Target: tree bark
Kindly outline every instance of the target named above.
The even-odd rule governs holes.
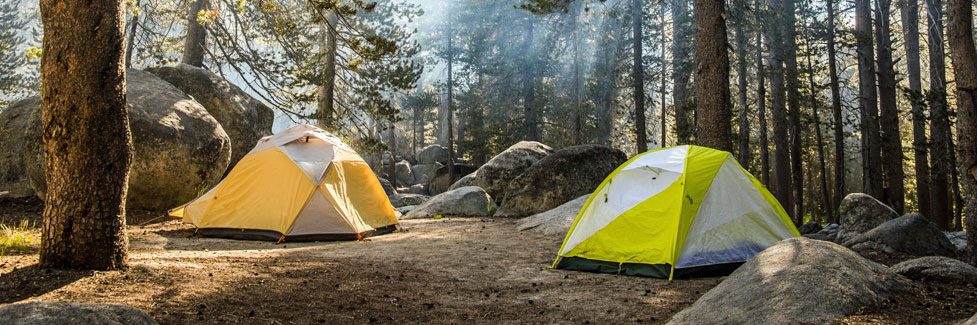
[[[690,56],[685,54],[693,51],[690,45],[693,36],[690,32],[691,15],[689,15],[688,0],[673,0],[671,13],[673,29],[672,67],[673,91],[673,103],[675,114],[677,145],[687,144],[691,143],[692,130],[689,113],[694,107],[691,101],[689,88],[690,78],[693,72]],[[682,52],[682,55],[675,55]]]
[[[757,87],[757,100],[759,121],[759,131],[760,151],[761,165],[760,172],[761,182],[770,188],[770,171],[769,156],[768,133],[766,117],[766,99],[765,76],[763,61],[763,37],[762,33],[758,33],[756,38],[757,52],[757,65],[756,70],[758,86]]]
[[[632,84],[635,115],[635,125],[637,152],[642,153],[648,151],[647,144],[647,136],[645,112],[644,77],[642,61],[642,19],[643,15],[642,0],[632,0],[632,32],[633,54]]]
[[[819,165],[819,176],[822,200],[823,211],[831,210],[830,201],[830,196],[828,192],[827,175],[827,170],[825,160],[824,143],[821,130],[821,120],[819,114],[819,110],[816,93],[816,86],[814,78],[814,67],[811,61],[811,55],[807,55],[808,75],[808,79],[810,86],[811,105],[812,115],[814,122],[815,136]]]
[[[202,67],[205,53],[206,39],[207,32],[205,27],[200,24],[197,20],[199,12],[209,9],[209,0],[196,0],[189,6],[187,21],[187,32],[184,49],[181,62],[190,65],[197,67]]]
[[[320,24],[319,43],[320,49],[323,53],[321,59],[323,70],[322,80],[317,91],[318,100],[317,105],[317,123],[320,128],[324,129],[331,130],[336,128],[335,122],[337,114],[335,108],[335,89],[336,69],[337,45],[337,36],[336,29],[338,20],[335,12],[331,10],[325,16],[325,22]]]
[[[129,28],[129,32],[127,36],[126,42],[125,57],[125,68],[131,68],[131,58],[133,53],[135,36],[137,32],[139,16],[137,12],[133,11],[133,15],[128,24]],[[135,8],[139,8],[140,0],[137,0],[134,4]]]
[[[580,86],[580,62],[578,33],[577,29],[579,14],[580,2],[576,2],[573,6],[571,21],[573,58],[572,66],[573,72],[572,98],[573,102],[573,108],[571,120],[572,126],[571,138],[574,145],[578,145],[583,143],[582,131],[583,127],[581,107]]]
[[[839,212],[838,207],[845,194],[846,158],[845,149],[844,122],[842,113],[841,98],[839,86],[839,79],[837,71],[835,36],[835,23],[834,0],[827,0],[828,21],[829,29],[827,34],[828,42],[828,56],[830,89],[832,98],[832,109],[834,125],[835,164],[834,165],[834,188],[833,199],[830,204],[831,218],[831,223],[839,223]]]
[[[398,179],[396,169],[397,160],[396,158],[397,146],[397,142],[395,128],[395,124],[391,122],[388,129],[388,137],[390,140],[390,149],[389,153],[391,158],[390,157],[390,162],[388,165],[388,174],[389,180],[395,189],[398,185],[397,180]],[[410,186],[410,184],[402,184],[406,186]]]
[[[955,71],[956,88],[958,108],[957,113],[958,122],[957,127],[958,140],[957,147],[959,154],[959,175],[965,198],[967,230],[969,229],[967,238],[968,250],[965,254],[968,261],[973,264],[977,264],[977,231],[973,231],[977,226],[977,51],[973,37],[973,27],[972,1],[950,0],[947,15],[950,19],[948,25],[948,34],[951,60]]]
[[[927,217],[943,229],[949,229],[952,212],[951,210],[949,176],[952,170],[949,145],[951,134],[947,110],[946,89],[946,73],[943,28],[942,0],[926,0],[927,10],[928,53],[930,78],[930,88],[928,96],[930,107],[930,135],[931,139],[930,148],[930,159],[932,163],[930,174],[930,213]]]
[[[800,81],[798,72],[796,36],[795,0],[783,0],[782,15],[784,22],[784,32],[783,45],[784,43],[785,76],[787,87],[787,96],[790,131],[790,151],[789,149],[791,172],[791,194],[790,201],[793,207],[791,215],[794,219],[795,223],[799,225],[803,223],[804,207],[803,193],[804,181],[800,126]]]
[[[731,130],[731,123],[729,77],[729,63],[727,47],[727,32],[725,22],[725,2],[713,0],[695,0],[694,5],[695,16],[696,48],[696,85],[697,110],[699,117],[699,123],[696,129],[696,141],[698,145],[733,152]]]
[[[453,115],[453,48],[453,36],[449,26],[447,33],[447,106],[447,127],[448,171],[448,184],[453,184],[455,180],[455,169],[454,165],[455,159],[454,136],[453,129],[454,120]]]
[[[66,1],[42,0],[40,6],[45,39],[41,64],[42,86],[42,124],[47,188],[43,218],[40,264],[47,267],[97,269],[115,269],[125,266],[128,242],[125,230],[125,201],[128,177],[132,159],[132,149],[126,104],[124,57],[124,10],[121,0]]]
[[[917,205],[918,211],[928,217],[931,215],[929,202],[930,198],[929,169],[926,129],[926,120],[922,95],[919,38],[918,31],[919,27],[918,6],[918,0],[901,0],[900,12],[902,19],[905,53],[911,105],[913,132],[914,169],[916,182]]]
[[[533,45],[534,31],[534,18],[531,16],[526,19],[527,26],[524,49],[526,52],[524,66],[524,124],[525,140],[530,141],[539,141],[539,132],[536,119],[535,104],[535,89],[536,77]]]
[[[770,62],[771,71],[770,75],[771,83],[774,152],[774,176],[773,189],[778,200],[791,216],[793,221],[791,194],[790,162],[788,152],[788,145],[786,101],[786,93],[784,75],[784,49],[780,24],[775,24],[768,28],[769,32]],[[780,12],[783,3],[778,0],[772,0],[772,5],[774,12]]]
[[[739,112],[738,115],[739,128],[738,145],[738,158],[739,164],[745,168],[749,168],[751,157],[751,152],[749,148],[750,139],[749,126],[749,108],[747,104],[747,94],[748,90],[747,73],[747,36],[742,24],[736,24],[736,43],[737,59],[738,95],[737,104]],[[745,8],[741,8],[740,11],[745,11]]]
[[[892,42],[890,36],[891,29],[889,21],[891,0],[875,0],[878,6],[875,10],[877,62],[878,67],[880,107],[880,117],[882,166],[884,178],[884,201],[899,214],[904,213],[904,179],[902,146],[896,97],[896,86],[894,66],[892,55]]]
[[[864,192],[880,200],[884,200],[882,185],[880,139],[878,117],[878,108],[876,88],[875,62],[872,41],[872,34],[871,7],[868,0],[855,0],[856,29],[855,34],[859,81],[859,109],[861,113],[862,157],[864,188]]]
[[[660,102],[661,111],[660,118],[660,143],[662,148],[667,147],[667,142],[666,105],[666,86],[667,82],[666,78],[667,72],[667,65],[665,64],[666,52],[665,43],[666,45],[665,16],[665,9],[666,5],[664,1],[660,5],[660,16],[661,20],[660,29],[660,42],[661,68],[660,75],[661,79],[660,94],[661,97]]]

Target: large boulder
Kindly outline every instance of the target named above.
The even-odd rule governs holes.
[[[394,186],[392,185],[390,181],[385,178],[381,177],[378,177],[378,181],[380,182],[381,186],[384,191],[385,195],[390,196],[398,194],[398,192]]]
[[[416,184],[410,165],[405,159],[401,161],[396,163],[395,166],[397,181],[398,185],[408,187]]]
[[[861,307],[882,302],[896,295],[908,292],[911,286],[909,281],[886,267],[871,261],[839,245],[829,242],[804,238],[791,238],[780,242],[761,252],[745,263],[718,285],[706,293],[691,306],[673,316],[671,324],[824,324],[858,311]]]
[[[229,138],[219,123],[197,102],[167,82],[145,71],[128,69],[126,82],[128,115],[134,150],[132,165],[129,175],[127,203],[128,208],[159,210],[169,209],[189,201],[218,183],[229,163],[231,147]],[[38,196],[43,199],[46,191],[41,133],[40,112],[38,108],[31,116],[25,135],[24,157],[33,188]]]
[[[402,219],[431,218],[438,216],[449,217],[489,216],[494,208],[494,203],[489,195],[482,188],[471,186],[457,189],[440,194],[431,198],[405,215]]]
[[[157,324],[151,316],[142,311],[127,305],[113,304],[48,302],[35,301],[25,303],[13,304],[0,308],[0,324],[16,325],[41,324],[80,324],[113,325],[119,324],[142,325]]]
[[[429,194],[426,189],[425,185],[420,184],[417,184],[410,186],[407,192],[411,194],[416,194],[429,195]]]
[[[955,232],[949,232],[945,233],[948,239],[956,247],[958,252],[964,252],[967,246],[967,240],[965,231],[959,231]]]
[[[977,285],[977,268],[959,260],[941,256],[927,256],[910,260],[904,261],[893,266],[891,269],[895,272],[914,280],[930,280],[942,282],[948,282]]]
[[[434,163],[432,164],[422,164],[414,165],[411,167],[416,184],[428,184],[432,176],[437,169],[444,165],[440,163]]]
[[[40,107],[40,100],[37,96],[15,102],[0,112],[0,191],[7,191],[9,197],[28,197],[34,195],[23,159],[23,149],[25,145],[25,139],[24,132],[31,114],[36,108]]]
[[[430,145],[423,148],[417,153],[417,159],[419,164],[432,164],[436,163],[447,164],[449,158],[449,154],[448,149],[439,145],[435,144],[434,145]]]
[[[164,67],[152,68],[145,70],[168,82],[192,97],[199,103],[221,124],[231,141],[231,158],[228,171],[245,155],[252,149],[261,138],[272,134],[272,126],[274,115],[272,109],[221,77],[205,69],[185,64],[180,64],[173,67]]]
[[[436,195],[447,191],[453,184],[449,178],[449,168],[447,165],[439,167],[431,176],[426,190],[432,195]],[[473,173],[476,169],[474,166],[462,164],[454,164],[455,172],[455,180],[457,180]]]
[[[816,221],[811,221],[804,224],[797,228],[798,232],[802,235],[813,234],[819,232],[824,228]]]
[[[541,232],[547,235],[564,235],[568,233],[574,221],[590,196],[590,194],[586,194],[550,210],[521,219],[517,229],[521,231],[530,230]]]
[[[975,313],[971,318],[965,321],[964,321],[963,325],[977,325],[977,313]]]
[[[535,163],[522,174],[509,183],[497,215],[508,217],[524,217],[549,210],[580,196],[592,192],[610,173],[627,160],[626,155],[620,150],[597,145],[579,145],[562,149],[551,154]]]
[[[835,241],[839,232],[840,226],[837,224],[830,224],[825,226],[817,232],[808,234],[804,234],[801,236],[808,238],[826,241],[836,242]]]
[[[840,217],[840,230],[837,237],[836,242],[841,243],[860,234],[870,230],[885,222],[899,217],[899,215],[891,208],[867,194],[861,193],[851,193],[845,197],[839,207]]]
[[[388,197],[390,202],[393,207],[397,208],[405,206],[415,205],[419,205],[425,202],[431,198],[427,195],[404,193],[398,193],[400,194],[395,194]]]
[[[459,179],[447,189],[451,190],[466,186],[476,186],[475,181],[476,177],[474,172]]]
[[[843,245],[857,251],[880,251],[890,254],[906,254],[916,256],[938,255],[945,256],[956,256],[956,248],[947,238],[938,226],[919,214],[909,214],[886,222],[866,232],[845,241]]]
[[[483,165],[475,172],[473,181],[471,185],[482,187],[494,198],[502,198],[510,182],[528,169],[532,165],[553,152],[553,149],[546,145],[535,141],[521,141],[507,149],[491,159]]]

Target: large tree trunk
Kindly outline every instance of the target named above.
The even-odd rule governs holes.
[[[771,72],[770,76],[771,84],[774,152],[774,184],[775,195],[783,207],[792,215],[791,203],[790,166],[788,151],[788,145],[786,101],[786,90],[784,82],[784,55],[783,36],[780,24],[769,25],[769,45],[771,53],[770,60]],[[772,6],[775,12],[780,12],[783,3],[778,0],[773,0]]]
[[[447,133],[448,165],[448,184],[453,184],[455,180],[455,171],[454,164],[455,156],[454,139],[453,126],[454,122],[453,113],[453,50],[453,36],[449,26],[447,33],[447,102],[446,106],[447,110]]]
[[[963,198],[960,192],[960,184],[957,169],[956,148],[952,136],[948,142],[948,151],[950,156],[949,160],[951,164],[950,184],[953,204],[953,231],[962,231],[962,210],[964,205]]]
[[[523,50],[526,52],[524,60],[524,102],[524,139],[530,141],[539,141],[539,132],[537,122],[535,103],[536,63],[534,59],[533,41],[534,35],[534,17],[531,16],[526,19],[527,27],[524,46]]]
[[[763,33],[758,33],[756,38],[757,54],[756,60],[757,64],[756,70],[758,87],[757,88],[757,100],[758,104],[760,153],[761,163],[760,172],[761,182],[768,187],[770,186],[770,171],[769,156],[768,133],[766,117],[766,101],[765,76],[763,61]]]
[[[958,120],[957,131],[958,136],[957,147],[959,154],[959,168],[963,190],[965,196],[967,229],[969,229],[967,238],[968,244],[967,259],[973,264],[977,264],[977,230],[977,195],[977,52],[973,37],[973,28],[972,1],[956,0],[949,0],[948,15],[949,19],[948,32],[951,60],[955,70],[958,108],[957,113]]]
[[[317,91],[318,100],[317,105],[317,123],[320,128],[332,130],[337,127],[335,124],[336,119],[335,100],[336,61],[337,53],[337,35],[336,31],[338,19],[335,12],[331,10],[325,15],[325,22],[320,24],[319,40],[320,51],[322,52],[321,63],[323,67],[323,72],[321,84]]]
[[[787,87],[787,96],[789,110],[790,140],[791,192],[790,202],[793,208],[791,215],[797,225],[803,223],[803,203],[803,192],[804,180],[800,128],[800,81],[798,73],[796,35],[795,0],[783,0],[782,12],[784,33],[783,43],[785,54],[785,76]]]
[[[811,61],[811,55],[807,55],[808,76],[808,80],[810,87],[811,107],[814,123],[815,135],[819,166],[819,175],[822,200],[822,211],[827,211],[832,209],[830,202],[830,196],[828,192],[827,177],[827,170],[825,161],[824,144],[821,129],[821,120],[819,114],[819,109],[817,99],[817,92],[814,77],[814,67]]]
[[[128,241],[125,231],[125,204],[128,176],[132,159],[132,149],[126,104],[124,53],[124,12],[121,0],[66,1],[42,0],[40,4],[45,39],[41,66],[42,82],[42,125],[47,189],[43,219],[40,265],[63,268],[113,269],[125,266]]]
[[[749,164],[751,159],[751,153],[749,147],[750,138],[749,121],[749,109],[747,105],[747,94],[748,90],[747,73],[747,36],[742,24],[736,24],[736,33],[735,38],[736,42],[737,60],[738,93],[737,104],[739,112],[738,115],[739,128],[738,143],[738,162],[745,168],[749,168]],[[745,11],[745,8],[741,8],[740,11]]]
[[[899,130],[899,113],[896,100],[896,87],[894,65],[892,57],[892,46],[889,21],[891,0],[877,0],[876,19],[877,64],[879,69],[879,77],[880,117],[882,166],[885,186],[883,191],[885,200],[897,213],[902,214],[904,210],[904,174],[902,163],[903,159],[901,137]]]
[[[678,145],[691,143],[692,129],[690,122],[690,111],[694,109],[690,94],[690,78],[693,73],[691,55],[685,55],[693,50],[690,45],[693,37],[690,32],[691,18],[688,7],[688,0],[673,0],[671,13],[672,17],[673,39],[672,54],[673,104],[675,112],[675,127]]]
[[[696,96],[698,105],[699,123],[696,129],[696,141],[698,145],[733,152],[731,129],[730,94],[729,83],[729,65],[728,52],[726,48],[727,40],[727,34],[725,22],[725,5],[724,1],[706,0],[695,0],[696,62]]]
[[[618,44],[612,34],[616,27],[616,20],[612,19],[608,17],[604,17],[601,22],[600,31],[601,38],[600,43],[603,48],[597,52],[598,58],[598,62],[595,74],[595,78],[600,86],[598,88],[598,93],[595,99],[596,119],[596,133],[597,143],[602,145],[609,146],[611,141],[612,125],[612,106],[615,89],[613,85],[614,58],[617,52],[616,49]]]
[[[209,0],[195,0],[189,7],[187,19],[187,34],[185,40],[185,44],[181,62],[190,65],[198,67],[202,67],[205,53],[206,40],[207,32],[205,27],[199,24],[197,20],[199,12],[209,8]]]
[[[855,31],[859,81],[859,109],[861,113],[862,157],[864,188],[864,192],[880,200],[884,199],[882,195],[882,182],[880,141],[878,117],[878,108],[876,88],[876,80],[872,32],[871,9],[869,0],[855,0],[856,31]]]
[[[661,98],[660,101],[661,112],[660,117],[660,147],[667,147],[667,142],[666,105],[667,65],[665,64],[666,52],[665,46],[666,42],[666,22],[665,10],[666,5],[664,1],[660,5],[660,17],[661,21],[660,28],[660,51],[661,67],[660,76],[661,80],[660,93]]]
[[[637,152],[642,153],[647,151],[647,137],[645,111],[644,76],[642,61],[642,19],[643,15],[642,0],[632,0],[632,27],[633,59],[632,82],[635,117],[635,125]]]
[[[579,9],[582,3],[578,2],[573,5],[571,21],[572,27],[571,26],[572,35],[571,35],[573,55],[572,69],[573,69],[572,91],[573,109],[571,118],[572,128],[571,136],[572,144],[578,145],[583,143],[583,125],[581,107],[580,85],[581,83],[579,45],[577,26],[577,21],[579,17]]]
[[[129,32],[127,36],[126,42],[125,57],[125,65],[126,69],[131,68],[131,58],[133,53],[135,37],[138,29],[138,21],[140,16],[138,12],[134,11],[133,15],[128,24],[129,28]],[[140,0],[136,0],[134,4],[134,8],[139,8]]]
[[[835,26],[834,0],[827,0],[828,21],[829,29],[827,34],[828,42],[828,56],[830,88],[832,99],[832,109],[834,125],[833,129],[835,150],[834,179],[834,188],[833,199],[830,204],[831,210],[831,223],[838,223],[839,213],[838,207],[845,194],[846,157],[845,150],[844,122],[842,112],[841,99],[837,69],[835,45]]]
[[[949,144],[951,135],[947,111],[946,90],[946,73],[944,44],[942,4],[941,0],[926,0],[928,23],[928,50],[930,81],[929,99],[931,124],[930,129],[930,158],[932,165],[930,172],[930,211],[928,217],[943,229],[949,229],[951,217],[951,212],[949,176],[951,172],[951,161],[949,151]]]
[[[914,165],[918,211],[926,216],[931,218],[929,202],[930,198],[929,169],[926,129],[926,119],[922,94],[921,81],[919,38],[918,31],[919,27],[918,6],[918,0],[903,0],[900,9],[902,20],[904,41],[911,105],[914,141],[913,139]]]

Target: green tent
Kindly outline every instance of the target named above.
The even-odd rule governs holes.
[[[565,239],[554,264],[554,268],[669,278],[693,270],[741,263],[780,240],[800,235],[780,204],[762,184],[739,165],[730,153],[698,146],[685,145],[659,149],[641,154],[624,163],[608,176],[590,197],[577,217]]]

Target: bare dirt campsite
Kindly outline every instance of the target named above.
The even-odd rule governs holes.
[[[0,325],[67,324],[600,324],[977,324],[977,54],[973,0],[62,0],[0,0]]]
[[[0,258],[0,306],[32,300],[128,304],[146,312],[162,324],[221,323],[278,324],[350,323],[664,323],[723,280],[723,276],[669,280],[548,269],[563,238],[518,230],[515,219],[479,218],[447,218],[404,221],[397,232],[360,241],[342,242],[280,243],[192,237],[193,227],[149,212],[131,211],[127,230],[130,236],[130,267],[120,271],[69,271],[38,268],[36,252],[9,252]],[[976,288],[927,282],[917,284],[912,292],[837,321],[842,324],[951,324],[966,318],[977,305]],[[38,220],[38,201],[0,200],[0,220]]]

